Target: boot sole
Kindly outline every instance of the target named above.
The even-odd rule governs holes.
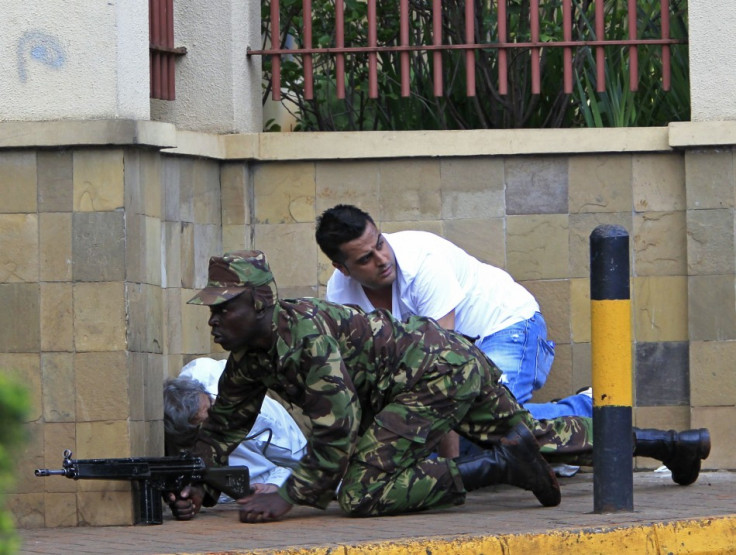
[[[702,428],[697,430],[698,434],[698,442],[694,459],[689,469],[685,472],[672,472],[672,478],[675,483],[682,486],[688,486],[695,482],[699,476],[701,465],[701,460],[706,459],[709,455],[711,446],[709,430]]]

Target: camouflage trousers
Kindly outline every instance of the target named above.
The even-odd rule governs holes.
[[[466,493],[457,467],[452,460],[439,457],[429,458],[442,437],[451,429],[479,445],[490,449],[519,422],[523,422],[534,434],[540,445],[540,452],[550,461],[590,465],[592,461],[592,419],[582,417],[562,417],[545,421],[536,421],[498,381],[501,372],[486,358],[482,356],[461,366],[444,365],[429,371],[409,389],[397,392],[377,413],[372,423],[359,439],[338,493],[338,501],[343,511],[352,516],[374,516],[416,511],[464,503]]]

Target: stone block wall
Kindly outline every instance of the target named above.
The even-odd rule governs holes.
[[[153,456],[163,454],[161,384],[197,355],[225,356],[210,340],[206,308],[185,304],[205,284],[208,257],[229,250],[258,247],[268,254],[282,296],[321,296],[332,269],[314,241],[314,219],[336,203],[354,203],[371,213],[382,230],[422,229],[443,235],[483,260],[506,269],[538,298],[558,350],[549,382],[534,400],[559,398],[591,383],[589,272],[589,234],[600,224],[622,224],[630,233],[635,425],[670,428],[708,426],[713,436],[713,450],[705,468],[734,468],[734,434],[729,424],[736,415],[736,388],[731,360],[736,353],[736,268],[734,204],[736,200],[733,151],[730,147],[674,150],[648,138],[655,147],[593,147],[587,152],[544,136],[555,152],[502,152],[500,135],[490,133],[475,155],[442,154],[446,144],[461,147],[441,133],[437,152],[422,154],[422,143],[406,135],[406,145],[384,140],[392,152],[363,152],[345,136],[319,135],[324,156],[296,154],[275,147],[275,136],[257,136],[260,148],[246,137],[178,136],[179,148],[167,150],[168,135],[152,146],[129,140],[99,140],[96,147],[61,141],[59,148],[19,147],[0,149],[0,329],[0,371],[17,375],[32,389],[33,407],[28,424],[29,442],[18,458],[18,481],[7,499],[20,527],[126,524],[132,521],[129,485],[123,482],[78,482],[57,477],[35,478],[34,468],[58,468],[67,447],[79,458]],[[655,461],[640,459],[639,467],[652,467]]]

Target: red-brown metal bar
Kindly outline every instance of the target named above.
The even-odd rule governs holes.
[[[432,16],[433,24],[433,45],[438,46],[442,46],[442,7],[441,0],[433,0]],[[442,96],[443,92],[442,65],[442,54],[441,50],[436,50],[432,52],[433,60],[433,72],[434,96]]]
[[[603,47],[596,47],[596,52],[597,92],[605,92],[605,52]],[[595,32],[597,41],[603,41],[605,32],[604,29],[604,0],[595,0]]]
[[[475,51],[469,48],[465,52],[466,78],[466,95],[469,97],[475,97],[476,93],[475,74]],[[465,5],[465,42],[469,45],[474,43],[475,27],[474,29],[475,15],[474,11],[475,3],[473,0],[466,0]]]
[[[151,82],[150,89],[150,96],[153,98],[161,98],[159,59],[160,53],[153,48],[158,44],[158,19],[159,15],[158,8],[158,0],[149,0],[149,31],[151,47],[149,53]]]
[[[279,0],[271,0],[270,10],[271,28],[271,46],[277,48],[281,52],[280,19],[280,11]],[[281,54],[278,52],[271,55],[272,69],[272,97],[275,102],[281,100]]]
[[[563,52],[563,84],[565,94],[572,94],[573,90],[572,52],[572,47],[564,47]],[[572,41],[572,13],[571,0],[563,0],[563,32],[564,40],[568,42]]]
[[[534,47],[530,50],[531,58],[531,72],[532,94],[538,95],[541,91],[540,58],[540,48]],[[531,33],[531,40],[533,44],[538,44],[540,32],[539,25],[539,0],[531,0],[530,5]]]
[[[170,94],[168,89],[169,77],[167,58],[166,54],[163,52],[159,58],[160,62],[161,88],[162,93],[161,98],[166,100],[170,99]],[[164,42],[167,33],[166,29],[168,16],[166,8],[166,4],[165,0],[159,0],[159,27],[158,34],[159,44],[165,46]]]
[[[402,51],[399,53],[400,59],[401,83],[401,96],[406,97],[410,96],[410,51]],[[409,0],[400,0],[400,44],[402,47],[409,46]]]
[[[636,45],[629,46],[629,71],[630,91],[638,91],[638,49]],[[636,0],[628,0],[628,34],[630,40],[635,40],[637,37],[637,4]]]
[[[368,39],[369,47],[373,47],[377,46],[377,34],[376,11],[376,0],[368,0]],[[377,55],[375,51],[368,53],[369,69],[369,98],[378,98],[377,69]]]
[[[166,26],[167,30],[166,37],[166,47],[173,49],[174,47],[174,11],[173,0],[166,0],[167,10],[167,19]],[[175,56],[170,53],[166,54],[168,78],[168,93],[167,100],[175,100]]]
[[[663,90],[669,91],[671,87],[671,66],[670,47],[665,43],[662,47],[662,68]],[[669,0],[661,0],[661,39],[669,39],[670,31],[670,23]]]
[[[498,67],[499,81],[498,90],[500,95],[504,95],[508,94],[508,69],[507,52],[504,46],[499,46],[498,57]],[[507,23],[506,0],[498,0],[498,25],[499,41],[500,45],[507,45]]]
[[[345,99],[345,58],[344,54],[340,53],[336,55],[336,91],[338,99]],[[344,0],[336,0],[336,47],[340,49],[344,48]]]
[[[314,96],[313,81],[313,67],[311,54],[305,54],[303,57],[303,67],[304,81],[305,99],[312,100]],[[303,38],[304,46],[312,48],[312,15],[311,0],[303,0]]]

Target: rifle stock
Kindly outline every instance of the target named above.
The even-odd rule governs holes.
[[[44,469],[35,469],[35,475],[41,477],[58,475],[73,479],[121,480],[130,481],[133,487],[134,524],[159,524],[163,523],[162,496],[164,492],[179,492],[187,485],[201,483],[205,484],[236,499],[250,494],[249,474],[247,466],[225,467],[206,467],[202,459],[185,453],[174,457],[150,457],[107,459],[73,459],[71,450],[64,450],[63,468],[58,470]]]

